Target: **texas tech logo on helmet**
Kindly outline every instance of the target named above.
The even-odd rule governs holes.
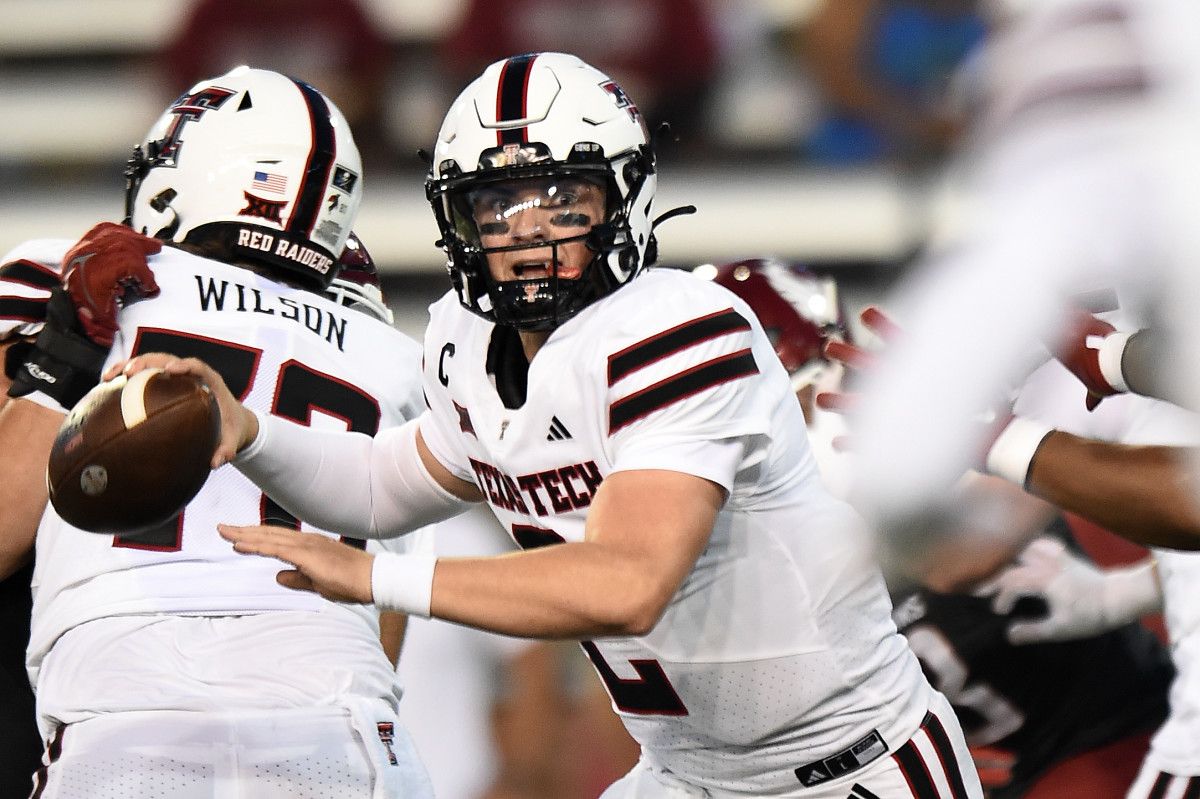
[[[612,96],[618,108],[624,108],[628,110],[631,118],[637,121],[641,121],[641,116],[640,111],[636,105],[625,91],[615,81],[607,81],[600,86]]]
[[[160,166],[175,167],[178,150],[182,142],[181,134],[186,123],[199,119],[207,110],[220,108],[235,92],[228,89],[212,86],[203,89],[193,94],[186,94],[179,98],[168,112],[177,116],[158,144],[158,152],[151,154]]]

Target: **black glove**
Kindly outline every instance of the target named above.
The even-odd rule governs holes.
[[[64,288],[58,287],[52,291],[47,307],[47,315],[43,329],[32,343],[13,344],[6,353],[5,372],[13,382],[8,393],[10,397],[21,397],[38,390],[56,400],[65,411],[70,409],[92,388],[100,382],[101,370],[109,349],[93,342],[85,334],[70,297]]]

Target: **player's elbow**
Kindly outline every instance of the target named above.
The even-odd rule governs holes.
[[[1159,520],[1148,528],[1140,535],[1127,536],[1143,545],[1190,551],[1200,550],[1200,516],[1189,509]]]
[[[1177,479],[1160,483],[1146,502],[1140,503],[1140,512],[1134,516],[1134,527],[1140,525],[1141,529],[1126,537],[1144,545],[1186,550],[1200,550],[1200,506],[1195,499],[1189,463],[1181,467],[1175,461]]]
[[[610,604],[610,612],[604,621],[613,635],[638,637],[646,635],[657,625],[670,601],[671,594],[649,580],[631,580],[621,587],[621,600]]]
[[[649,634],[657,624],[662,615],[662,608],[645,608],[630,614],[624,621],[621,634],[626,636],[639,637]]]

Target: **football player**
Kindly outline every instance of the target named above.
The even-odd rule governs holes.
[[[941,574],[924,575],[924,583],[898,579],[892,587],[893,617],[933,683],[952,703],[974,752],[989,797],[1000,799],[1085,795],[1093,799],[1119,799],[1125,795],[1148,748],[1149,732],[1166,717],[1168,686],[1173,673],[1167,654],[1149,630],[1134,622],[1148,607],[1123,607],[1118,617],[1067,644],[1013,645],[1010,633],[1034,622],[1013,614],[1014,601],[996,611],[989,600],[962,590],[950,590],[950,572],[968,573],[952,553],[938,561]],[[825,351],[827,341],[845,341],[847,327],[834,280],[769,259],[750,259],[716,267],[711,278],[744,299],[759,318],[790,374],[812,432],[843,418],[814,404],[813,391],[838,391],[840,373]],[[847,467],[827,436],[811,436],[823,471],[832,470],[840,488],[848,485]],[[1052,530],[1075,547],[1065,516],[1057,518]],[[998,753],[1009,763],[997,774],[986,766]],[[1127,579],[1142,582],[1145,576],[1136,569]],[[976,546],[965,557],[979,560],[982,554]],[[1116,571],[1108,574],[1116,590]]]
[[[787,373],[748,306],[728,291],[682,272],[649,268],[656,256],[652,207],[657,179],[653,147],[635,103],[612,79],[569,54],[535,52],[497,62],[466,88],[450,108],[434,149],[427,189],[441,233],[454,289],[433,305],[425,340],[425,390],[430,407],[417,421],[375,438],[311,430],[245,408],[201,360],[147,355],[110,369],[132,373],[153,364],[206,376],[222,403],[223,439],[213,462],[231,460],[292,512],[355,535],[392,536],[462,509],[464,502],[485,500],[524,551],[496,557],[461,558],[365,553],[327,539],[271,525],[220,526],[239,552],[274,555],[296,566],[277,577],[283,585],[519,636],[579,639],[643,755],[637,766],[605,791],[605,797],[980,797],[982,793],[957,720],[895,628],[881,576],[848,508],[822,486]]]
[[[216,534],[215,524],[232,516],[311,530],[233,469],[218,470],[181,514],[160,528],[135,535],[99,535],[72,528],[47,509],[37,530],[33,623],[27,663],[47,752],[36,782],[41,798],[125,797],[164,792],[174,797],[212,797],[232,782],[241,792],[267,798],[431,796],[426,775],[395,715],[399,693],[394,668],[380,645],[378,615],[366,606],[334,603],[278,587],[270,559],[237,557]],[[98,376],[104,359],[122,360],[146,349],[204,356],[249,406],[308,425],[373,433],[415,417],[422,407],[418,346],[385,323],[327,296],[363,195],[359,151],[339,110],[315,88],[277,73],[243,67],[191,87],[156,122],[128,165],[127,227],[102,223],[71,249],[68,241],[28,241],[5,260],[26,264],[21,310],[45,325],[30,348],[14,362],[13,396],[27,423],[25,471],[44,472],[49,443],[65,412]],[[45,504],[45,488],[30,487],[30,501]],[[57,287],[59,263],[65,267],[65,288]],[[389,368],[378,368],[379,353],[389,353]],[[31,319],[5,317],[9,327]]]
[[[502,636],[433,619],[408,619],[402,614],[383,612],[380,619],[382,641],[395,663],[403,642],[403,658],[398,661],[398,674],[405,693],[398,712],[419,751],[436,795],[442,799],[471,799],[489,792],[524,797],[559,797],[575,777],[562,761],[562,739],[570,710],[562,673],[568,667],[559,644]],[[422,544],[441,554],[466,555],[497,554],[515,547],[485,508],[477,507],[420,535]],[[352,233],[343,252],[340,269],[327,292],[343,305],[357,308],[392,323],[392,311],[385,305],[375,266],[361,241]],[[591,714],[581,720],[592,734],[616,726],[625,742],[629,740],[607,706],[578,705]],[[607,767],[608,759],[594,737],[587,746],[592,761]]]
[[[1109,521],[1126,537],[1153,545],[1186,539],[1194,516],[1183,452],[1196,452],[1198,434],[1195,414],[1156,399],[1127,393],[1097,402],[1096,384],[1077,381],[1077,365],[1089,353],[1069,349],[1036,369],[1020,387],[1010,416],[986,455],[987,469],[993,474],[1096,521]],[[1129,799],[1151,799],[1200,791],[1200,757],[1195,753],[1198,681],[1192,650],[1198,623],[1193,589],[1200,567],[1200,554],[1155,545],[1150,560],[1099,573],[1072,557],[1059,542],[1038,540],[1030,544],[1016,564],[981,589],[981,595],[993,594],[992,609],[1006,615],[1023,596],[1043,599],[1049,609],[1039,617],[1009,621],[1006,635],[1013,643],[1064,640],[1115,628],[1162,608],[1176,675],[1171,685],[1168,717],[1155,734],[1128,795]],[[1119,312],[1117,327],[1099,319],[1114,330],[1126,327]],[[1074,342],[1087,350],[1083,337]]]

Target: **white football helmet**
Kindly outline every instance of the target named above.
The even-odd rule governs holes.
[[[263,264],[283,277],[319,291],[329,285],[363,197],[361,158],[344,117],[328,98],[307,84],[275,72],[243,66],[194,86],[169,107],[135,151],[126,170],[126,222],[136,230],[175,243],[216,244],[235,258]]]
[[[531,53],[493,63],[459,95],[447,113],[436,142],[426,188],[442,237],[439,243],[447,255],[447,268],[462,305],[493,322],[527,330],[552,329],[595,300],[621,287],[656,257],[650,213],[656,187],[655,158],[644,120],[626,93],[609,77],[574,56],[560,53]],[[517,179],[580,177],[606,186],[607,216],[583,235],[504,248],[484,249],[467,195],[489,184]],[[582,239],[596,255],[581,277],[569,280],[555,275],[532,280],[493,281],[486,262],[487,252],[559,245]]]
[[[356,234],[351,233],[339,259],[339,270],[325,293],[338,304],[367,313],[390,325],[394,323],[394,314],[386,304],[377,268],[371,256]]]

